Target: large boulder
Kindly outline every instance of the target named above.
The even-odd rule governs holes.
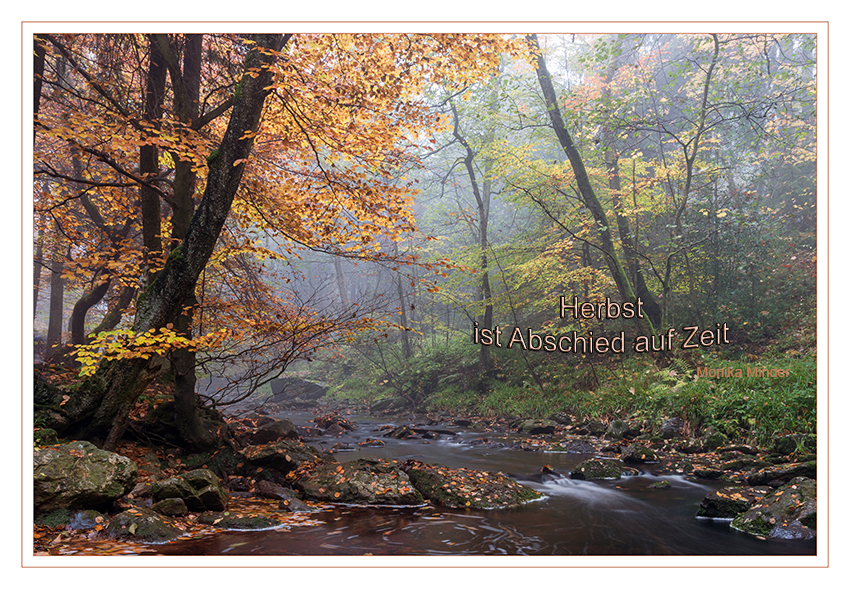
[[[111,452],[99,449],[88,441],[76,441],[63,445],[41,449],[34,452],[34,506],[36,512],[47,512],[62,508],[77,509],[108,507],[117,499],[124,495],[135,485],[138,474],[137,465],[130,459]]]
[[[798,539],[811,539],[816,537],[817,502],[816,481],[803,477],[799,477],[792,480],[766,495],[746,512],[737,516],[730,524],[732,528],[761,538]]]
[[[219,479],[212,471],[205,469],[198,469],[155,483],[152,492],[154,502],[158,503],[167,499],[178,498],[182,500],[188,510],[197,512],[208,511],[222,511],[226,508],[229,498]]]
[[[440,465],[425,464],[415,460],[408,460],[402,467],[419,491],[428,499],[434,503],[447,507],[486,509],[514,507],[542,497],[542,494],[513,480],[502,474],[462,468],[453,469]]]
[[[425,501],[411,482],[407,474],[400,469],[397,461],[366,459],[361,459],[345,463],[322,463],[303,472],[293,485],[307,497],[321,501],[351,504],[386,505],[420,505]]]

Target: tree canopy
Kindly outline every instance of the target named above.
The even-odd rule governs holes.
[[[642,301],[647,314],[617,324],[631,336],[653,338],[675,327],[733,324],[735,345],[758,354],[795,328],[798,342],[810,336],[816,269],[816,37],[797,34],[618,35],[300,34],[41,34],[34,36],[34,315],[46,334],[46,358],[74,365],[83,380],[72,390],[37,384],[36,402],[42,422],[72,436],[103,438],[111,446],[123,435],[128,413],[148,382],[164,371],[173,376],[181,434],[189,446],[214,444],[202,409],[251,395],[299,361],[360,354],[391,380],[434,345],[469,340],[473,330],[509,325],[560,335],[603,329],[599,317],[573,318],[556,313],[558,297],[565,295],[593,303]],[[480,394],[489,394],[505,365],[491,356],[496,346],[479,345]],[[233,386],[221,395],[198,395],[197,374],[225,376]],[[530,371],[535,388],[552,388],[539,370]],[[410,382],[397,384],[399,394],[417,396]],[[580,353],[562,361],[579,364],[588,359]],[[50,277],[49,290],[40,281],[45,267]]]

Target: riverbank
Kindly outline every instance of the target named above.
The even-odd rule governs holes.
[[[299,439],[289,434],[289,443],[315,448],[345,478],[345,467],[365,456],[401,463],[413,459],[441,464],[445,470],[501,471],[517,482],[546,496],[544,509],[535,504],[507,510],[546,520],[545,509],[576,501],[597,505],[583,517],[606,519],[607,509],[622,509],[619,503],[635,496],[662,503],[656,511],[680,518],[685,505],[689,513],[678,524],[686,528],[698,524],[697,513],[700,501],[712,493],[728,494],[725,487],[749,487],[773,483],[775,489],[798,476],[817,477],[812,437],[798,435],[780,436],[770,448],[731,443],[716,431],[700,438],[689,437],[669,422],[666,438],[647,434],[636,424],[622,421],[578,420],[567,414],[556,415],[562,423],[547,420],[467,417],[438,413],[423,414],[358,412],[352,403],[325,402],[310,411],[298,410],[298,400],[290,406],[266,406],[254,414],[230,420],[238,438],[250,441],[262,431],[290,431],[280,420],[290,418]],[[121,497],[112,510],[149,509],[155,501],[138,484],[158,482],[201,467],[216,470],[231,500],[224,512],[203,522],[197,512],[169,517],[180,533],[167,549],[108,536],[109,512],[87,529],[74,527],[70,522],[37,520],[34,530],[36,554],[182,553],[181,545],[192,553],[219,553],[224,549],[218,537],[237,545],[231,534],[277,534],[279,550],[291,550],[281,534],[297,530],[299,536],[329,533],[334,517],[351,523],[356,514],[372,520],[372,512],[347,506],[345,499],[334,503],[333,491],[323,487],[323,501],[296,491],[292,497],[306,506],[305,511],[291,511],[279,498],[268,498],[269,483],[275,479],[291,490],[295,481],[272,463],[233,462],[218,455],[196,455],[124,442],[117,453],[131,457],[139,470],[139,482],[133,491]],[[456,515],[480,513],[462,503],[448,509],[428,498],[411,512],[393,508],[399,522],[430,522],[456,522]],[[238,532],[215,526],[233,516],[267,518],[265,526],[278,532]],[[616,475],[594,480],[581,474],[594,459],[615,466]],[[512,521],[520,534],[523,525],[513,515],[480,515],[487,521]],[[663,493],[670,490],[675,504],[666,506]],[[745,542],[740,550],[762,550]],[[322,526],[322,533],[307,530],[310,526]],[[646,539],[634,538],[635,546],[643,546]],[[326,550],[311,540],[319,554]],[[466,492],[471,498],[476,491],[470,486]],[[282,440],[259,445],[273,447]],[[622,554],[633,549],[621,545]],[[670,524],[657,522],[664,529]]]

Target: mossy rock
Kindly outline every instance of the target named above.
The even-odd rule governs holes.
[[[813,479],[817,479],[817,464],[815,460],[810,462],[784,464],[762,469],[747,475],[746,480],[749,485],[768,485],[772,487],[777,487],[797,477],[804,477]]]
[[[550,447],[544,451],[551,452],[559,452],[581,454],[594,454],[598,450],[591,444],[584,440],[572,440],[570,441],[564,440]]]
[[[588,432],[589,435],[595,436],[599,436],[603,434],[606,428],[605,424],[598,420],[592,420],[586,424],[585,428]]]
[[[160,502],[166,499],[178,498],[182,500],[190,511],[200,512],[205,511],[223,511],[227,506],[229,498],[220,481],[214,473],[207,469],[198,469],[165,480],[156,482],[153,486],[152,493],[154,502]]]
[[[407,474],[400,469],[397,461],[365,459],[342,463],[322,463],[301,473],[293,486],[306,497],[320,501],[336,503],[376,505],[421,505],[425,500],[411,482]]]
[[[750,470],[770,466],[770,463],[763,460],[748,458],[740,458],[731,460],[722,463],[721,469],[725,471],[733,471]]]
[[[256,467],[271,468],[285,474],[295,470],[303,463],[335,461],[331,457],[311,446],[299,441],[283,439],[271,444],[249,446],[239,451],[245,460]]]
[[[553,433],[558,424],[554,421],[545,419],[529,419],[521,422],[518,428],[522,433],[529,435],[548,435]]]
[[[283,524],[276,519],[264,516],[239,516],[231,514],[228,512],[212,512],[201,515],[198,519],[198,522],[203,524],[210,525],[220,529],[231,530],[265,530],[279,527]]]
[[[574,470],[570,473],[570,478],[578,480],[617,480],[621,478],[622,474],[622,469],[618,464],[611,460],[591,459],[582,462],[576,466]]]
[[[182,535],[182,531],[172,525],[161,516],[152,510],[141,508],[134,508],[122,512],[111,518],[105,533],[111,538],[118,540],[146,543],[166,543],[174,540]]]
[[[639,424],[617,419],[610,422],[605,431],[605,437],[612,440],[621,440],[625,438],[631,439],[637,437],[640,433],[641,428]]]
[[[639,444],[634,443],[623,449],[620,456],[620,460],[625,463],[636,464],[642,464],[648,462],[657,462],[658,460],[657,456],[654,451]]]
[[[56,431],[50,428],[35,428],[33,434],[34,446],[39,447],[53,445],[58,443],[58,436]]]
[[[808,452],[816,452],[817,448],[817,440],[815,435],[809,434],[792,434],[781,436],[776,439],[773,446],[773,451],[782,455],[788,455],[800,450]]]
[[[67,444],[37,450],[33,452],[34,505],[36,512],[46,512],[61,508],[72,509],[101,508],[110,506],[112,502],[127,493],[135,484],[138,474],[138,469],[133,461],[115,453],[99,449],[88,441],[75,441]]]
[[[37,515],[34,520],[36,524],[43,525],[52,528],[68,525],[70,523],[71,513],[67,508],[61,508]]]
[[[513,480],[503,474],[462,468],[454,469],[440,465],[428,464],[413,460],[408,460],[403,467],[413,483],[423,496],[434,503],[446,507],[476,509],[492,509],[514,507],[542,497],[542,494]]]
[[[668,480],[658,481],[653,483],[648,486],[648,488],[653,489],[667,489],[671,488],[671,484]]]
[[[816,537],[816,522],[817,504],[816,481],[803,477],[798,477],[767,494],[747,511],[737,516],[730,524],[733,529],[763,538],[774,538],[790,540],[805,539],[812,539]]]
[[[178,497],[174,497],[172,498],[166,498],[151,505],[151,510],[164,515],[173,517],[186,515],[190,512],[184,501]]]
[[[709,433],[702,438],[702,447],[703,451],[710,452],[729,444],[728,438],[722,433],[717,431],[714,431]]]
[[[765,486],[759,487],[746,487],[737,486],[733,487],[726,487],[708,494],[703,499],[695,517],[717,519],[731,519],[744,512],[770,492],[770,488]]]

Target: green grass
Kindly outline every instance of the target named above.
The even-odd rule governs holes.
[[[687,434],[698,436],[711,426],[733,440],[764,445],[775,436],[785,432],[816,433],[816,360],[813,354],[796,357],[774,354],[771,358],[745,359],[727,359],[717,354],[698,355],[686,361],[677,358],[668,368],[659,370],[647,354],[592,362],[538,352],[523,352],[513,349],[493,350],[496,370],[491,377],[485,376],[478,365],[477,348],[464,339],[449,346],[426,348],[406,362],[396,361],[380,369],[376,365],[360,362],[334,393],[338,396],[370,403],[382,397],[400,395],[414,400],[418,409],[484,416],[546,417],[558,411],[570,412],[578,419],[639,420],[647,431],[655,433],[666,418],[679,417],[685,420]],[[715,378],[695,375],[697,367],[740,369],[745,376],[748,368],[781,368],[792,372],[788,377],[763,378],[759,377]]]

